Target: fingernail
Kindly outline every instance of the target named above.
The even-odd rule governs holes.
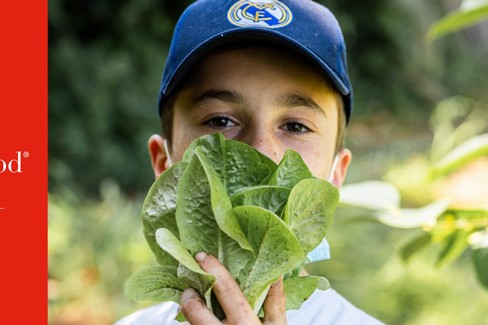
[[[195,255],[195,259],[197,262],[201,262],[205,260],[206,259],[208,255],[204,252],[200,252]]]

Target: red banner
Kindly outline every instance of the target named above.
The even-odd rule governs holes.
[[[47,1],[18,0],[3,2],[0,23],[0,65],[1,77],[0,94],[0,280],[0,324],[47,324],[47,105]]]

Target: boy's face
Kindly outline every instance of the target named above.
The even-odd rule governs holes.
[[[338,113],[340,97],[328,84],[314,66],[290,51],[280,51],[265,47],[246,47],[241,49],[229,50],[210,55],[201,62],[177,94],[174,101],[173,126],[171,149],[171,157],[174,162],[181,160],[185,150],[194,139],[202,135],[219,132],[230,138],[247,143],[278,163],[287,149],[293,149],[300,154],[315,177],[329,179],[335,154],[335,149],[338,126]],[[170,166],[163,146],[163,138],[155,135],[149,139],[149,148],[156,177]],[[351,157],[350,153],[346,148],[338,153],[338,161],[334,173],[333,182],[338,186],[342,185]]]

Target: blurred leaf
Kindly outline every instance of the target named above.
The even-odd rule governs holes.
[[[434,177],[442,176],[454,171],[459,168],[464,166],[468,163],[488,154],[488,134],[484,134],[472,138],[464,142],[451,151],[450,153],[433,166],[431,172]]]
[[[464,209],[449,209],[447,212],[451,214],[456,216],[456,218],[461,219],[466,219],[470,220],[477,219],[488,218],[488,210],[482,209],[472,209],[468,210]]]
[[[488,124],[484,115],[480,116],[481,109],[475,109],[477,103],[473,99],[457,95],[458,96],[449,97],[440,101],[436,106],[431,118],[431,127],[434,134],[431,146],[431,161],[436,162],[441,159],[457,145],[467,140],[484,132]]]
[[[458,10],[454,11],[443,18],[435,22],[430,28],[427,35],[429,40],[433,40],[449,33],[451,33],[470,26],[482,21],[488,17],[488,1],[484,0],[472,1],[467,1],[465,0],[462,5]]]
[[[487,289],[488,289],[488,247],[483,248],[475,249],[473,251],[473,260],[476,272],[479,280],[482,285]]]
[[[344,186],[341,190],[340,197],[340,202],[341,204],[373,210],[379,210],[400,206],[400,195],[397,189],[389,183],[377,181],[366,181],[359,183]]]
[[[461,230],[459,231],[454,231],[451,235],[447,237],[444,248],[440,252],[438,259],[435,265],[440,268],[450,263],[460,256],[468,247],[468,243],[467,239],[469,234],[466,232]]]
[[[475,232],[470,235],[469,242],[474,249],[477,249],[488,248],[488,227],[486,227],[485,230]]]
[[[407,229],[422,227],[433,227],[436,225],[438,217],[444,213],[448,207],[449,203],[447,200],[440,200],[419,209],[392,209],[379,212],[378,217],[379,221],[391,227]]]
[[[429,244],[432,240],[432,238],[430,234],[426,232],[425,232],[415,237],[404,246],[401,248],[400,255],[403,261],[407,262],[409,258],[414,254]]]

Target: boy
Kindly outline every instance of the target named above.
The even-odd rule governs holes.
[[[220,0],[201,0],[188,7],[176,26],[160,89],[159,107],[163,130],[162,136],[153,134],[148,143],[153,168],[156,177],[169,168],[172,162],[181,160],[184,152],[193,139],[205,134],[220,132],[227,137],[247,143],[278,163],[288,148],[298,151],[314,176],[329,180],[337,186],[341,186],[351,159],[351,153],[343,147],[343,133],[352,111],[352,92],[347,73],[344,41],[337,21],[327,9],[309,0],[256,0],[252,1]],[[262,320],[255,316],[235,281],[217,259],[202,252],[194,257],[204,270],[215,275],[217,280],[213,290],[226,315],[225,324],[376,324],[380,323],[354,307],[333,290],[317,291],[302,306],[301,310],[285,312],[285,301],[282,280],[272,285],[264,304],[264,316]],[[138,312],[123,319],[117,324],[178,324],[173,320],[180,307],[172,303],[164,303]],[[202,300],[193,289],[184,291],[180,303],[182,311],[191,324],[222,324],[205,306]]]

